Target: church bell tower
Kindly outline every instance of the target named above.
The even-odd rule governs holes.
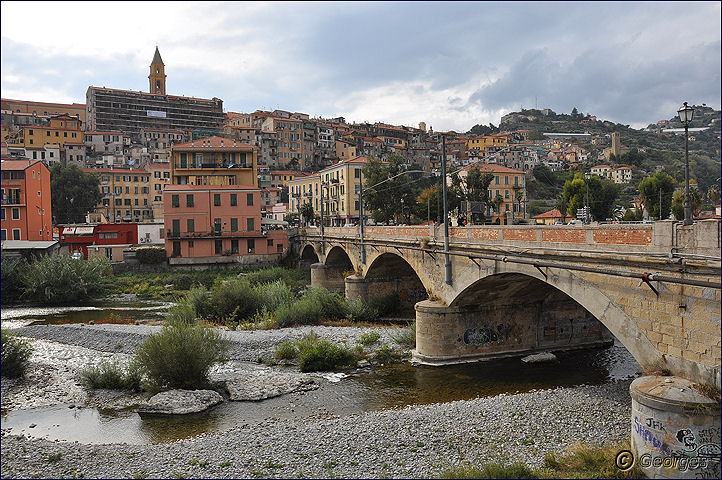
[[[157,46],[156,45],[155,53],[150,68],[149,82],[150,86],[149,93],[156,94],[166,95],[166,75],[164,69],[164,65]]]

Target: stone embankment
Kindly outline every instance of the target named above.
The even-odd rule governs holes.
[[[2,478],[298,478],[302,477],[381,478],[415,478],[436,476],[445,468],[467,463],[479,464],[491,461],[511,462],[519,461],[538,466],[547,452],[560,452],[573,443],[616,443],[629,437],[630,400],[628,380],[600,385],[548,390],[339,416],[330,414],[268,419],[259,423],[242,423],[222,433],[209,433],[170,443],[143,445],[113,444],[91,445],[26,438],[3,431],[0,457]],[[79,345],[67,347],[69,357],[89,354],[96,350],[108,352],[108,359],[127,359],[133,334],[143,339],[154,327],[96,325],[98,326],[27,327],[18,332],[24,335]],[[326,338],[353,344],[366,329],[354,328],[304,327],[264,332],[229,332],[237,356],[254,360],[259,356],[270,355],[278,342],[297,338],[311,330]],[[300,377],[289,376],[285,388],[313,388]],[[73,382],[69,392],[82,401],[82,388]],[[244,392],[247,396],[274,395],[276,391]],[[11,408],[29,408],[22,399],[15,398]],[[233,372],[218,371],[217,378],[233,378]],[[7,408],[7,389],[3,378],[3,408]],[[390,343],[387,330],[379,329],[383,341]],[[72,370],[74,360],[69,360],[67,368]],[[61,394],[55,401],[66,402]]]

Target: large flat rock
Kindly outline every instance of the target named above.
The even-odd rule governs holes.
[[[223,398],[218,392],[210,390],[172,390],[159,393],[151,397],[146,404],[138,408],[138,414],[179,415],[201,412],[213,406],[223,402]]]
[[[230,380],[226,382],[226,387],[229,393],[230,400],[235,401],[257,401],[275,397],[289,393],[299,391],[305,391],[317,389],[318,385],[313,378],[300,374],[278,373],[250,375],[240,379]]]

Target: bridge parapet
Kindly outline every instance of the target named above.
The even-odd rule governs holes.
[[[525,248],[535,247],[571,249],[593,247],[598,250],[625,252],[642,250],[648,253],[681,253],[720,256],[720,220],[701,220],[690,226],[683,226],[680,222],[664,221],[647,224],[554,225],[517,225],[449,227],[449,242],[460,243],[498,245],[508,245]],[[425,240],[439,244],[443,242],[443,226],[427,225],[423,226],[365,226],[365,238],[383,238]],[[330,227],[325,229],[325,234],[330,236],[359,237],[358,227]],[[309,227],[306,232],[311,235],[319,235],[321,230]]]

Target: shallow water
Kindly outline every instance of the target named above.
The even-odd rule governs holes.
[[[616,342],[611,348],[571,352],[559,354],[559,362],[548,364],[525,364],[518,358],[442,367],[413,366],[407,362],[367,368],[341,375],[318,377],[320,389],[308,392],[291,394],[258,402],[226,402],[204,413],[177,417],[142,417],[130,409],[118,411],[106,411],[93,408],[70,408],[66,405],[28,410],[12,411],[1,418],[2,430],[9,429],[11,433],[57,440],[97,443],[122,442],[136,444],[168,442],[201,434],[223,431],[238,426],[252,426],[271,419],[304,418],[332,415],[342,416],[356,413],[459,400],[544,389],[589,384],[600,384],[635,376],[641,367],[620,343]]]

